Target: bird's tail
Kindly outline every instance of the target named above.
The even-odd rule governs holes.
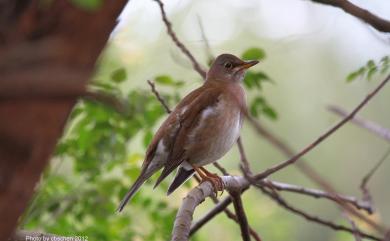
[[[140,175],[139,176],[136,180],[134,184],[130,187],[129,191],[128,191],[118,207],[117,211],[120,212],[122,211],[125,206],[131,199],[136,193],[142,185],[147,179],[153,175],[156,170],[151,170],[147,167],[142,170]]]
[[[180,186],[194,174],[194,169],[192,169],[188,170],[181,166],[178,170],[174,179],[170,185],[167,192],[167,195],[169,195],[174,191]]]

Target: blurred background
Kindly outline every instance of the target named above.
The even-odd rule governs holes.
[[[86,235],[92,240],[169,240],[176,211],[187,191],[197,183],[193,180],[168,197],[164,194],[170,179],[154,191],[151,183],[146,184],[121,214],[114,212],[121,198],[138,175],[145,149],[152,135],[165,116],[164,110],[155,99],[146,81],[152,79],[172,108],[183,95],[203,84],[202,80],[166,33],[158,6],[154,1],[132,0],[127,5],[100,61],[90,88],[118,97],[123,105],[119,111],[91,100],[81,100],[73,112],[58,148],[38,187],[38,191],[25,214],[20,225],[24,228],[66,235]],[[295,151],[299,151],[340,119],[326,109],[331,103],[350,111],[384,78],[385,74],[375,73],[367,80],[363,75],[348,83],[347,76],[372,60],[377,63],[390,53],[390,37],[375,30],[339,9],[300,0],[224,0],[206,1],[171,0],[164,1],[167,14],[177,35],[206,68],[211,57],[224,53],[231,53],[238,56],[256,54],[261,60],[246,83],[249,105],[261,123],[292,147]],[[356,125],[348,124],[306,155],[305,159],[342,193],[360,197],[359,186],[362,178],[388,150],[390,144]],[[257,190],[251,189],[242,196],[250,224],[264,240],[337,241],[355,240],[352,235],[338,232],[307,221],[284,210]],[[251,125],[245,124],[242,133],[245,148],[253,169],[257,172],[286,159],[284,155],[255,133]],[[377,212],[372,218],[390,226],[390,194],[388,190],[390,163],[387,159],[369,183]],[[221,213],[194,235],[192,240],[240,240],[240,227]],[[325,200],[282,193],[291,203],[312,213],[330,220],[348,225],[339,208]],[[390,129],[390,89],[387,85],[363,110],[359,115]],[[319,188],[302,175],[299,170],[292,166],[270,176],[274,180],[309,187]],[[384,0],[356,1],[352,2],[390,20],[390,2]],[[236,146],[219,162],[231,173],[240,175],[238,151]],[[194,220],[204,215],[214,205],[207,199],[196,211]],[[261,72],[263,77],[252,77]]]

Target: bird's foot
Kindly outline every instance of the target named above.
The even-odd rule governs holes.
[[[201,182],[209,181],[212,185],[214,190],[215,196],[218,196],[218,192],[221,191],[221,195],[223,194],[224,188],[224,184],[221,177],[214,173],[212,173],[206,170],[205,168],[201,167],[194,167],[195,171],[199,174],[202,180]]]

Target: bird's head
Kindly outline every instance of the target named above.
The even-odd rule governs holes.
[[[215,60],[212,64],[209,71],[208,70],[206,81],[218,81],[237,82],[241,82],[244,77],[246,70],[251,67],[257,64],[259,61],[255,60],[251,61],[244,61],[237,57],[231,54],[220,54]]]

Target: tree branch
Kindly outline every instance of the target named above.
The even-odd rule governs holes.
[[[171,112],[171,111],[168,105],[165,101],[161,96],[155,87],[155,86],[154,82],[153,82],[149,80],[147,80],[147,81],[151,88],[152,92],[153,92],[157,99],[161,104],[164,108],[167,113],[170,114]]]
[[[352,205],[358,209],[362,209],[367,211],[368,213],[372,213],[372,208],[368,202],[362,201],[356,199],[355,197],[338,194],[330,193],[315,189],[311,189],[289,184],[272,181],[265,179],[257,182],[255,184],[264,188],[267,187],[280,191],[285,191],[292,192],[309,196],[316,198],[324,198],[336,202],[339,200],[343,200],[343,201]],[[217,205],[201,218],[192,225],[190,235],[194,233],[209,221],[213,219],[217,215],[223,211],[232,203],[232,198],[228,197],[217,203]],[[244,192],[250,186],[248,185],[242,187]]]
[[[330,228],[336,231],[342,231],[347,232],[353,234],[355,231],[354,229],[347,227],[342,225],[336,224],[332,222],[318,217],[307,213],[299,209],[292,206],[288,203],[279,195],[275,192],[269,191],[264,188],[265,187],[258,186],[262,192],[271,198],[279,204],[280,206],[293,213],[304,218],[309,221],[317,223]],[[356,231],[357,232],[358,232],[360,236],[365,238],[374,240],[381,241],[382,239],[373,235],[360,231]]]
[[[368,130],[374,134],[390,142],[390,130],[381,126],[380,125],[376,123],[362,118],[357,116],[355,116],[349,121],[359,126]],[[330,105],[329,107],[328,105],[328,110],[340,116],[345,118],[348,114],[348,112],[339,107],[334,105]]]
[[[362,239],[359,233],[359,230],[355,223],[348,214],[349,213],[343,212],[343,214],[350,224],[354,232],[353,231],[353,235],[355,239],[355,241],[362,241]]]
[[[269,186],[279,191],[284,191],[296,193],[317,198],[324,198],[332,201],[337,202],[341,200],[346,203],[352,204],[355,208],[364,210],[370,214],[372,214],[373,211],[370,203],[365,201],[361,201],[354,197],[339,194],[329,193],[321,190],[309,188],[305,188],[303,187],[285,183],[282,183],[265,179],[257,183],[263,186]]]
[[[370,93],[366,97],[363,101],[362,101],[343,119],[330,129],[321,135],[313,142],[306,147],[297,154],[289,159],[270,168],[259,174],[255,175],[254,179],[262,179],[294,163],[301,157],[321,143],[341,127],[355,116],[355,114],[363,108],[385,85],[390,79],[390,74]]]
[[[214,195],[213,187],[210,182],[204,182],[199,185],[190,191],[187,195],[183,200],[182,204],[177,213],[172,234],[172,241],[187,241],[189,236],[192,218],[195,208],[209,196]],[[244,187],[248,185],[248,183],[246,179],[242,177],[228,176],[221,176],[222,180],[224,184],[225,189],[229,191],[240,190]]]
[[[187,48],[178,38],[175,32],[173,31],[171,22],[167,19],[166,13],[164,9],[164,5],[162,1],[160,0],[153,0],[159,5],[163,21],[166,26],[168,35],[170,36],[172,40],[176,45],[190,60],[195,71],[197,71],[202,78],[205,79],[206,75],[206,73],[200,65],[196,60],[195,58]]]
[[[378,16],[365,9],[362,8],[346,0],[310,0],[313,2],[340,8],[341,9],[357,18],[368,24],[377,30],[381,32],[385,32],[389,33],[390,31],[390,21],[389,21]]]
[[[387,158],[390,154],[390,147],[385,154],[383,156],[369,172],[363,177],[360,187],[361,190],[363,195],[363,199],[364,201],[370,203],[372,206],[372,198],[369,190],[367,186],[368,182],[372,176],[373,176],[376,171]]]
[[[238,190],[234,189],[234,190],[230,192],[230,194],[232,198],[236,214],[241,231],[242,239],[244,241],[250,241],[249,225],[248,222],[244,209],[242,202],[241,195],[241,191],[239,188]]]

